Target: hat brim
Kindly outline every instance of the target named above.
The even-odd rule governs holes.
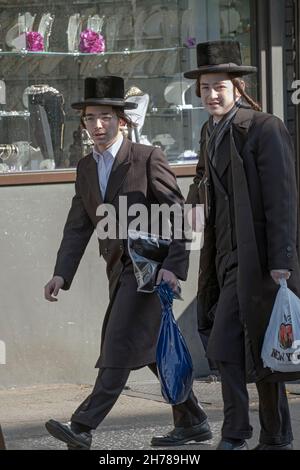
[[[96,99],[88,99],[81,102],[76,102],[71,104],[71,107],[74,109],[80,110],[85,108],[87,106],[98,106],[105,105],[117,107],[121,107],[125,109],[136,109],[138,105],[135,103],[130,102],[120,99],[111,99],[107,98],[99,99],[94,98]]]
[[[221,64],[217,65],[207,66],[202,66],[198,68],[184,73],[184,77],[189,79],[193,79],[198,78],[201,74],[216,73],[227,73],[234,74],[236,77],[254,73],[257,72],[257,67],[251,66],[240,66],[233,64]]]

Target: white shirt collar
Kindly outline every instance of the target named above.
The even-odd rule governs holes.
[[[103,156],[103,153],[108,152],[112,155],[113,158],[115,158],[123,142],[123,135],[121,134],[115,142],[102,153],[99,153],[95,148],[94,146],[93,151],[93,156],[97,163],[99,160],[99,158]]]

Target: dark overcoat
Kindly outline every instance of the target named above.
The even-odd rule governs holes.
[[[216,160],[220,162],[219,175],[225,186],[228,181],[228,171],[232,171],[232,187],[228,190],[233,192],[238,261],[237,288],[238,301],[245,333],[246,367],[248,381],[276,381],[293,380],[300,377],[300,373],[277,373],[263,367],[260,356],[265,332],[268,325],[278,287],[269,275],[272,269],[287,269],[293,271],[287,285],[296,295],[300,297],[300,275],[297,251],[298,247],[298,230],[297,191],[295,173],[295,159],[291,137],[281,120],[275,116],[242,108],[237,112],[232,125],[232,130],[226,133],[219,147]],[[200,331],[210,327],[220,288],[215,267],[216,251],[214,221],[209,219],[204,232],[204,244],[201,251],[198,292],[198,310]],[[201,133],[201,145],[197,173],[188,195],[187,202],[205,204],[201,183],[205,170],[204,158],[207,158],[205,150],[206,122]],[[231,344],[222,344],[224,350],[230,350]]]
[[[165,156],[161,150],[155,147],[135,144],[125,138],[115,159],[108,183],[104,202],[99,189],[97,166],[96,162],[91,154],[80,160],[77,168],[76,191],[65,226],[62,241],[58,252],[54,275],[62,276],[65,281],[64,289],[69,289],[79,264],[90,238],[101,219],[96,213],[99,206],[104,203],[111,204],[115,207],[117,222],[121,221],[119,211],[119,196],[126,196],[128,209],[135,204],[143,204],[150,210],[152,204],[166,204],[170,206],[177,203],[183,207],[184,200],[177,185],[175,176],[168,164]],[[137,368],[155,361],[156,343],[160,324],[161,312],[157,294],[136,293],[137,286],[127,249],[127,240],[119,238],[117,232],[117,238],[98,239],[100,253],[106,261],[110,300],[102,328],[101,354],[95,367],[114,367]],[[186,280],[189,258],[184,239],[173,239],[167,256],[161,267],[173,272],[180,280]],[[128,217],[129,224],[135,216]],[[127,229],[123,225],[122,232]]]

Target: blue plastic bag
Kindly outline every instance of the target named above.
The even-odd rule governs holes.
[[[160,299],[162,310],[162,319],[157,343],[156,356],[156,361],[162,394],[166,401],[172,405],[184,402],[188,397],[192,389],[193,379],[193,366],[191,357],[185,341],[173,316],[172,307],[174,294],[167,283],[161,282],[156,288]]]

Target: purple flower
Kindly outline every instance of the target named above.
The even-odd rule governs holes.
[[[80,39],[79,48],[80,52],[87,53],[95,53],[104,52],[105,50],[105,41],[104,37],[100,34],[90,29],[85,29],[87,30],[82,31],[80,35]]]
[[[185,44],[188,48],[192,48],[196,46],[196,38],[194,37],[188,37],[185,42]]]
[[[44,41],[43,37],[40,33],[32,31],[26,33],[26,49],[30,51],[43,51],[44,49]]]

